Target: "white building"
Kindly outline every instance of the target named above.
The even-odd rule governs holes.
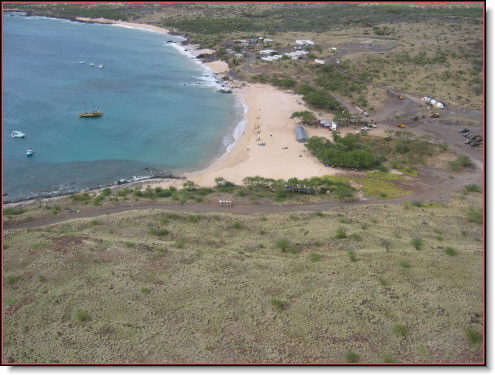
[[[276,54],[276,51],[271,49],[266,49],[264,50],[260,50],[258,53],[262,55],[269,55],[275,52]]]
[[[332,47],[330,48],[332,51],[336,51],[338,49],[336,47]]]
[[[274,56],[270,56],[262,57],[261,60],[264,61],[275,61],[280,59],[284,56],[280,55],[272,55]]]
[[[306,55],[310,53],[306,51],[302,51],[298,50],[300,51],[288,52],[290,53],[284,53],[285,56],[288,56],[292,58],[292,60],[295,60],[301,58],[301,57]]]
[[[325,64],[325,61],[320,59],[314,59],[314,62],[318,64]]]
[[[296,40],[296,44],[300,46],[314,46],[314,41],[310,40]]]
[[[273,41],[273,39],[269,38],[264,38],[263,43],[272,43]]]

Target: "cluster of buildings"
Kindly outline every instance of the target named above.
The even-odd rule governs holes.
[[[314,41],[310,40],[296,40],[296,45],[305,47],[308,46],[313,46],[315,45]]]
[[[261,60],[266,61],[273,61],[278,60],[285,56],[289,57],[293,60],[299,59],[308,54],[310,53],[306,51],[297,51],[285,53],[283,55],[279,54],[274,50],[269,49],[265,49],[258,52],[260,54],[264,56],[265,57],[261,57]]]
[[[425,96],[426,97],[421,98],[421,101],[426,103],[427,104],[428,104],[435,108],[445,108],[445,105],[441,102],[429,97]]]
[[[268,44],[273,42],[273,39],[260,36],[261,37],[256,37],[248,39],[238,39],[234,40],[234,42],[246,46],[250,44],[257,44],[259,43]]]

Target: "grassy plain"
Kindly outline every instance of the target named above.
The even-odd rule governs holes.
[[[426,204],[419,202],[403,205],[382,205],[340,208],[330,212],[254,215],[208,214],[180,214],[156,210],[123,213],[71,221],[43,228],[6,231],[4,239],[4,304],[4,359],[18,362],[346,362],[357,354],[360,362],[481,362],[482,266],[482,228],[480,222],[472,219],[479,210],[480,193],[469,192],[444,204]],[[411,240],[420,238],[422,250],[415,250]]]

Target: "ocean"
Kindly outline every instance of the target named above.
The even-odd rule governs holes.
[[[112,184],[121,179],[164,173],[176,174],[203,168],[225,153],[242,125],[244,107],[236,96],[217,92],[219,86],[210,70],[187,54],[182,48],[167,42],[184,40],[180,37],[112,25],[80,23],[67,20],[4,14],[3,127],[3,185],[5,202],[86,189]],[[105,114],[99,118],[79,118],[79,112],[99,110]],[[26,133],[26,138],[11,138],[13,129]],[[36,154],[28,158],[24,152],[31,146]]]

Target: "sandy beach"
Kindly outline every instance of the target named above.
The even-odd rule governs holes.
[[[103,23],[110,24],[115,24],[135,28],[147,30],[155,32],[164,34],[168,34],[170,31],[164,28],[151,25],[144,24],[119,21],[111,20],[103,18],[94,18],[76,17],[75,19],[80,21],[87,22]]]
[[[304,144],[296,141],[294,129],[297,121],[289,118],[293,112],[307,109],[302,103],[301,96],[280,90],[268,85],[258,84],[253,84],[234,90],[248,108],[246,125],[243,134],[237,141],[230,152],[224,155],[209,167],[203,170],[184,174],[185,177],[200,186],[215,186],[215,177],[221,177],[240,185],[245,177],[258,175],[264,177],[280,179],[287,179],[291,177],[306,178],[325,175],[334,175],[337,170],[323,166],[305,147]],[[309,136],[320,136],[329,137],[331,132],[322,128],[305,127]],[[165,181],[153,185],[165,187],[172,185],[179,186],[185,181]]]

